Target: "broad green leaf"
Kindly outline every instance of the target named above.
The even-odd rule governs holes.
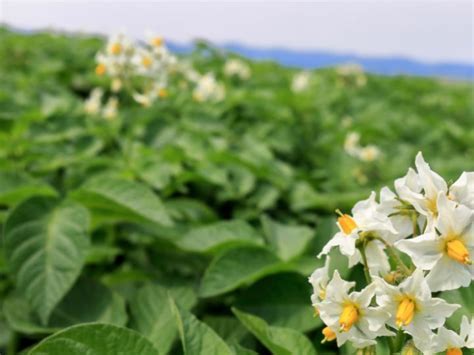
[[[263,344],[275,355],[290,355],[294,354],[305,355],[317,355],[316,351],[307,337],[303,334],[293,329],[280,327],[270,326],[262,319],[256,316],[241,311],[233,307],[232,311],[247,329]]]
[[[14,294],[10,295],[5,301],[3,306],[6,318],[13,329],[19,332],[27,334],[33,334],[52,333],[60,330],[66,327],[81,323],[99,322],[121,326],[126,325],[127,317],[124,300],[120,296],[101,284],[95,281],[86,279],[79,279],[79,280],[53,311],[47,325],[43,326],[36,315],[31,310],[28,304],[21,296]]]
[[[14,205],[30,197],[42,195],[45,196],[56,196],[56,192],[53,188],[46,184],[32,178],[24,174],[5,171],[0,171],[0,203],[8,205]]]
[[[223,221],[201,227],[194,228],[183,236],[177,243],[180,248],[184,250],[196,252],[212,252],[220,249],[234,247],[242,245],[262,245],[263,243],[261,236],[246,222],[238,220],[231,221]]]
[[[189,309],[194,304],[189,302],[189,297],[182,292],[178,293],[162,286],[154,284],[147,284],[138,290],[130,302],[130,309],[132,317],[131,322],[131,327],[147,337],[162,353],[167,353],[170,349],[179,330],[176,325],[173,310],[169,301],[170,294],[176,297],[178,303],[185,309]]]
[[[286,261],[294,258],[302,254],[305,250],[308,244],[315,234],[310,228],[305,226],[285,225],[274,221],[268,217],[264,216],[261,220],[266,237],[272,247],[282,260]]]
[[[184,355],[233,355],[234,353],[228,345],[208,326],[204,323],[200,321],[190,312],[181,308],[173,302],[173,301],[170,297],[170,302],[178,327],[183,349]]]
[[[178,198],[166,201],[165,206],[173,220],[180,221],[195,223],[208,223],[216,221],[217,217],[214,211],[208,206],[204,203],[198,200],[187,198]]]
[[[107,324],[95,323],[88,323],[70,327],[56,333],[43,340],[26,354],[31,355],[82,355],[86,354],[109,355],[127,355],[131,354],[148,355],[160,355],[159,351],[144,337],[135,331],[129,329]]]
[[[93,218],[101,221],[102,219],[123,220],[137,222],[147,222],[156,223],[165,226],[171,226],[172,222],[161,201],[156,194],[145,185],[140,183],[107,176],[98,176],[86,182],[80,189],[73,192],[71,196],[81,202],[93,211]]]
[[[87,233],[89,222],[88,210],[73,201],[60,201],[54,198],[40,197],[33,197],[16,207],[9,216],[4,226],[4,238],[5,252],[10,270],[14,276],[17,288],[22,295],[27,299],[32,308],[39,316],[42,324],[46,324],[51,313],[60,300],[69,290],[79,275],[85,260],[90,243]]]
[[[270,324],[294,329],[305,332],[321,326],[322,324],[319,317],[314,317],[314,311],[310,303],[311,286],[308,282],[307,277],[294,273],[279,273],[281,274],[272,275],[260,280],[241,293],[236,301],[235,306],[243,311],[251,313],[262,318]]]
[[[216,316],[212,315],[213,316],[204,316],[202,320],[209,326],[225,341],[229,344],[235,344],[240,343],[245,336],[249,334],[246,328],[233,316],[221,315]]]
[[[200,297],[209,297],[218,295],[235,289],[245,284],[249,284],[267,275],[283,270],[286,266],[273,253],[263,248],[249,247],[232,249],[222,253],[215,257],[205,272],[201,282],[200,293]]]

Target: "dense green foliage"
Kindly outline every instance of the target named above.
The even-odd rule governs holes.
[[[218,103],[196,103],[184,83],[174,82],[169,89],[169,97],[143,109],[127,95],[120,96],[120,111],[113,121],[85,115],[82,102],[94,86],[107,87],[108,81],[94,75],[94,55],[104,42],[97,38],[45,34],[21,35],[0,28],[0,222],[3,226],[0,254],[0,352],[39,354],[82,354],[88,351],[103,354],[182,354],[309,354],[338,352],[332,344],[320,345],[322,323],[313,313],[307,276],[322,263],[314,257],[335,230],[333,210],[349,210],[354,202],[405,173],[420,149],[436,171],[449,179],[474,169],[474,121],[472,84],[431,79],[367,75],[367,84],[360,87],[331,69],[313,71],[310,88],[300,93],[291,92],[291,81],[297,71],[269,62],[248,62],[253,75],[246,82],[221,75],[227,55],[201,42],[189,57],[200,72],[213,71],[226,87],[226,99]],[[380,158],[366,163],[347,154],[343,144],[349,132],[359,132],[363,144],[375,144],[382,153]],[[361,268],[348,269],[345,260],[333,254],[333,263],[343,275],[361,278]],[[467,305],[471,296],[453,291],[445,295]]]

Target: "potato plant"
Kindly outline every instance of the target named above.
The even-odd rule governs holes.
[[[144,71],[138,77],[107,76],[111,63],[95,54],[108,48],[103,38],[52,33],[20,34],[4,27],[0,29],[0,222],[2,226],[0,249],[0,353],[5,354],[151,354],[352,354],[357,351],[349,342],[339,348],[332,342],[322,343],[324,324],[311,305],[309,275],[325,261],[315,257],[337,230],[335,209],[348,212],[353,204],[405,174],[420,149],[435,170],[452,182],[464,171],[474,171],[472,83],[402,76],[384,77],[346,68],[328,68],[304,72],[268,61],[251,61],[199,41],[192,52],[175,56],[184,67],[164,80],[148,82]],[[438,292],[436,296],[460,305],[449,325],[458,328],[461,317],[472,313],[473,287]],[[343,278],[365,283],[362,264],[349,268],[345,257],[336,248],[330,252],[331,265]],[[393,350],[386,341],[369,350],[383,355]],[[148,67],[142,56],[138,64]]]

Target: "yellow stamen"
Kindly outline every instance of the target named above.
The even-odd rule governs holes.
[[[461,349],[459,348],[449,348],[448,350],[447,348],[446,355],[462,355],[463,353]]]
[[[357,229],[357,225],[353,218],[349,215],[348,214],[344,214],[338,218],[338,222],[341,228],[346,235],[350,234],[356,227]]]
[[[339,323],[341,327],[341,331],[349,331],[353,324],[357,322],[359,317],[359,313],[358,309],[354,304],[350,303],[345,305],[339,319]]]
[[[166,89],[162,88],[160,90],[159,88],[158,95],[161,98],[166,98],[168,95],[168,91]]]
[[[142,58],[142,64],[145,68],[149,68],[152,64],[152,59],[148,56],[146,56]]]
[[[336,333],[328,327],[326,327],[322,330],[322,334],[324,335],[323,343],[327,341],[334,341],[332,340],[336,339]]]
[[[119,43],[113,43],[110,48],[110,52],[115,55],[117,55],[121,53],[122,51],[122,45]]]
[[[105,74],[106,70],[106,66],[105,65],[101,63],[102,64],[98,64],[95,69],[95,73],[100,76],[103,76],[101,75]]]
[[[469,252],[464,244],[462,240],[456,239],[454,239],[446,243],[446,252],[449,257],[463,264],[471,264],[471,261],[469,257]]]
[[[154,37],[151,41],[151,43],[152,45],[157,47],[162,46],[164,41],[163,38],[158,36],[159,37]]]
[[[401,327],[402,325],[406,326],[410,324],[413,319],[415,312],[416,305],[414,301],[410,298],[406,296],[400,301],[397,311],[396,316],[396,323],[398,327]]]

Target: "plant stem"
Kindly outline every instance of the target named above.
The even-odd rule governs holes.
[[[404,274],[407,276],[411,275],[411,271],[403,262],[393,246],[382,238],[380,237],[374,237],[374,239],[381,241],[385,246],[389,255],[394,259]]]
[[[7,355],[14,355],[17,353],[18,339],[19,341],[18,335],[17,333],[13,331],[11,334],[7,347],[6,352]]]
[[[364,243],[360,248],[360,252],[361,254],[364,267],[364,272],[367,283],[370,284],[372,281],[369,270],[366,253],[365,252],[366,243]]]

